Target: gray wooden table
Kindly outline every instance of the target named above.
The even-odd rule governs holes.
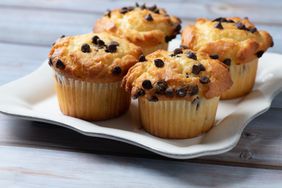
[[[83,136],[70,130],[52,125],[22,120],[6,116],[0,114],[0,187],[117,187],[204,187],[208,186],[223,187],[282,187],[282,93],[273,100],[271,109],[251,122],[245,130],[238,145],[230,152],[220,155],[182,161],[166,159],[139,148],[119,142]],[[34,70],[46,59],[50,46],[55,39],[62,35],[69,35],[85,33],[89,32],[96,19],[101,16],[106,9],[134,4],[134,1],[93,0],[76,1],[58,0],[0,0],[0,81],[1,85],[27,74]],[[269,51],[281,53],[282,49],[282,13],[282,2],[273,0],[264,1],[246,0],[203,1],[165,0],[159,1],[151,0],[150,4],[156,3],[160,6],[166,8],[168,12],[182,18],[185,24],[192,22],[198,17],[239,16],[243,17],[247,16],[257,24],[258,28],[268,30],[274,38],[275,46]]]

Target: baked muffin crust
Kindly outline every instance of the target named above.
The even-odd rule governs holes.
[[[58,40],[53,46],[49,54],[49,65],[56,71],[69,77],[86,81],[103,82],[109,82],[120,81],[127,72],[129,68],[135,64],[142,53],[141,48],[140,48],[126,40],[103,32],[104,33],[91,33],[82,35],[65,37]]]
[[[163,50],[159,50],[147,56],[145,61],[135,64],[129,71],[123,80],[123,85],[128,92],[131,92],[132,98],[145,97],[151,101],[175,99],[182,99],[193,100],[198,96],[208,98],[212,98],[220,95],[224,91],[231,87],[232,83],[227,66],[220,62],[219,60],[211,59],[208,54],[201,52],[196,52],[186,49],[179,49],[174,49],[174,52],[170,52]]]
[[[135,7],[125,7],[107,12],[102,18],[98,20],[93,28],[94,32],[99,32],[106,31],[123,37],[135,44],[142,47],[144,51],[149,47],[161,45],[168,42],[174,38],[181,31],[180,19],[174,16],[169,16],[165,10],[156,6],[148,7],[145,5],[141,5],[141,6],[137,4]]]
[[[202,18],[198,19],[194,25],[189,25],[185,27],[182,33],[182,44],[190,48],[190,49],[203,51],[209,54],[214,54],[218,55],[220,60],[223,61],[229,59],[236,64],[243,64],[251,61],[262,56],[262,55],[269,47],[273,46],[273,40],[270,34],[265,31],[258,30],[252,22],[247,18],[242,19],[238,17],[232,17],[228,18],[219,18],[212,20]]]

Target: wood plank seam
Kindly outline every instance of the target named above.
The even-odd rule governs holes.
[[[166,161],[173,161],[185,163],[207,164],[212,165],[230,166],[239,167],[250,168],[265,169],[278,170],[282,170],[282,166],[276,166],[267,164],[253,164],[245,162],[241,162],[223,161],[212,159],[199,158],[186,160],[180,160],[168,158],[161,156],[157,155],[153,153],[151,155],[139,154],[131,154],[112,152],[112,153],[108,151],[97,151],[93,152],[93,150],[78,149],[78,148],[63,147],[42,145],[28,144],[24,144],[20,142],[16,143],[8,142],[5,143],[1,142],[0,147],[4,146],[5,147],[14,147],[29,148],[42,149],[58,151],[74,152],[92,154],[102,155],[109,156],[130,157],[131,158],[140,158],[157,160]]]
[[[102,16],[105,12],[107,10],[101,11],[97,11],[83,10],[73,9],[55,8],[49,8],[35,7],[31,7],[20,5],[0,5],[0,9],[11,9],[30,10],[34,10],[39,11],[37,10],[45,11],[64,12],[82,14],[91,15],[96,14]],[[269,26],[282,26],[282,23],[280,22],[271,22],[259,21],[258,20],[254,21],[255,24],[259,24]],[[182,17],[181,19],[184,21],[189,22],[193,22],[198,18],[194,17]]]

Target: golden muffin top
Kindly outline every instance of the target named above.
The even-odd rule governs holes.
[[[198,19],[194,25],[189,25],[185,27],[182,33],[182,45],[184,45],[191,49],[203,51],[218,57],[222,61],[229,59],[236,64],[243,64],[251,61],[262,56],[263,54],[268,48],[273,46],[273,42],[272,38],[269,33],[257,29],[254,24],[250,22],[248,18],[241,19],[237,17],[227,18],[220,18],[222,17],[212,20],[204,19],[202,18]]]
[[[171,99],[183,99],[192,100],[199,97],[210,98],[220,96],[220,94],[231,87],[232,81],[226,65],[217,60],[210,58],[209,55],[203,52],[196,52],[186,49],[178,48],[173,51],[175,52],[170,52],[163,50],[159,50],[145,57],[140,58],[140,62],[131,67],[123,80],[122,84],[129,93],[130,91],[133,98],[144,97],[151,101]]]
[[[125,7],[109,11],[100,19],[96,23],[93,29],[95,33],[96,32],[106,31],[113,33],[123,37],[132,42],[138,45],[146,46],[146,42],[149,45],[156,45],[164,41],[168,42],[176,37],[176,35],[181,31],[180,19],[176,17],[168,15],[165,10],[156,6],[147,7],[145,4],[143,5],[136,4],[136,6],[129,7]]]
[[[109,82],[120,81],[127,72],[129,68],[137,62],[142,53],[142,49],[124,39],[105,33],[91,33],[75,36],[70,36],[59,39],[55,42],[49,53],[49,65],[56,71],[70,77],[87,81],[102,82]]]

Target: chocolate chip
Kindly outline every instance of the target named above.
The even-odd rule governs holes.
[[[145,57],[146,56],[142,54],[139,58],[139,62],[143,62],[147,61]]]
[[[169,36],[165,36],[165,42],[167,42],[167,43],[171,40]]]
[[[160,10],[159,9],[155,9],[153,12],[157,14],[161,13],[160,12]]]
[[[139,7],[139,3],[137,1],[135,4],[136,7]]]
[[[202,77],[200,77],[200,83],[205,84],[209,83],[210,81],[210,79],[208,77],[204,76]]]
[[[145,95],[145,91],[142,89],[138,89],[136,93],[133,95],[133,99],[137,99],[138,97],[143,96]]]
[[[140,8],[142,9],[146,9],[146,4],[145,3],[141,5]]]
[[[198,65],[193,65],[192,68],[192,73],[196,75],[198,75],[201,71],[205,71],[205,67],[201,64],[196,64]]]
[[[107,10],[105,14],[105,16],[109,17],[110,19],[111,15],[111,10]]]
[[[156,7],[158,6],[154,5],[150,7],[148,7],[148,10],[154,11],[154,10],[158,8]]]
[[[50,57],[48,62],[49,66],[53,66],[53,63],[51,58]]]
[[[215,18],[213,21],[212,19],[212,22],[221,21],[222,17],[217,17],[219,18]]]
[[[187,93],[191,96],[196,95],[197,94],[199,90],[197,85],[188,85],[187,88]]]
[[[232,65],[231,64],[231,59],[228,58],[224,60],[223,63],[228,66]]]
[[[173,55],[175,55],[183,53],[182,49],[180,48],[176,48],[173,53]]]
[[[253,33],[257,32],[257,28],[255,27],[251,28],[248,30],[252,33]]]
[[[128,12],[128,8],[127,7],[123,7],[120,9],[120,13],[123,14],[124,14]]]
[[[97,43],[98,47],[101,48],[105,46],[105,42],[103,40],[99,39],[98,38]]]
[[[206,70],[203,64],[199,64],[201,71],[205,71]]]
[[[157,82],[156,85],[156,89],[157,93],[162,94],[165,92],[168,86],[167,82],[165,80],[161,80]]]
[[[236,22],[230,19],[225,21],[227,23],[234,23]]]
[[[118,66],[114,67],[112,70],[112,74],[116,75],[120,75],[122,71],[120,67]]]
[[[167,88],[165,91],[165,95],[169,97],[173,97],[174,95],[174,90],[171,88]]]
[[[219,18],[215,18],[215,19],[211,21],[214,22],[226,22],[227,21],[226,18],[221,17],[217,17]]]
[[[109,47],[106,47],[105,52],[108,53],[113,53],[111,52],[110,51],[108,48]]]
[[[117,50],[118,43],[117,43],[113,41],[114,42],[112,42],[107,46],[106,51],[112,53],[116,52]]]
[[[164,64],[163,60],[159,59],[155,59],[154,62],[155,66],[159,68],[161,68],[165,65]]]
[[[222,29],[220,30],[224,29],[221,23],[222,22],[217,22],[214,27],[218,29]]]
[[[220,22],[227,22],[227,19],[226,18],[222,18]]]
[[[216,54],[211,54],[210,57],[212,59],[218,59],[220,57]]]
[[[175,27],[174,31],[177,33],[179,33],[181,29],[181,25],[179,24]]]
[[[95,35],[95,36],[92,37],[92,43],[96,45],[98,44],[98,41],[99,37]]]
[[[189,73],[186,73],[185,76],[187,78],[189,78]]]
[[[200,100],[198,96],[192,100],[192,105],[196,105],[196,110],[198,110],[200,104]]]
[[[151,14],[149,14],[145,16],[145,19],[148,21],[153,21],[153,18]]]
[[[185,87],[181,87],[177,89],[176,90],[176,95],[180,97],[182,97],[186,96],[187,92],[187,88]]]
[[[176,35],[171,35],[170,38],[172,40],[176,38]]]
[[[240,22],[237,22],[236,25],[237,28],[241,30],[246,30],[246,28],[244,24]]]
[[[144,80],[142,83],[142,87],[147,90],[149,90],[153,88],[153,87],[150,80]]]
[[[264,51],[258,51],[256,54],[256,55],[258,58],[262,57],[262,56],[264,53]]]
[[[274,41],[272,39],[270,46],[271,47],[275,46],[274,45]]]
[[[90,53],[91,51],[91,49],[89,45],[87,44],[83,44],[81,47],[81,51],[84,53]]]
[[[60,39],[61,38],[64,38],[65,36],[66,35],[61,35]]]
[[[168,43],[169,42],[173,39],[176,38],[176,35],[170,35],[172,36],[167,36],[165,37],[165,41]]]
[[[197,60],[197,57],[195,53],[190,51],[187,52],[187,57],[192,59]]]
[[[132,6],[130,6],[126,8],[128,9],[126,10],[130,11],[134,10],[134,7]]]
[[[56,63],[56,68],[61,69],[65,69],[65,66],[63,62],[59,59],[58,59]]]
[[[154,95],[148,98],[150,99],[147,99],[151,102],[157,102],[158,101],[158,97]]]

